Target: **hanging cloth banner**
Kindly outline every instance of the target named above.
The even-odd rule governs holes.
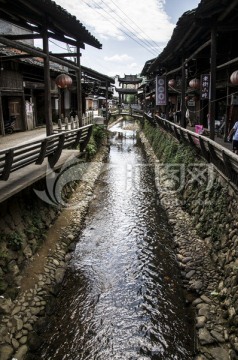
[[[210,99],[210,74],[202,74],[201,77],[201,82],[200,80],[201,86],[201,90],[200,88],[201,96],[201,100],[206,100]]]
[[[156,105],[167,105],[167,86],[166,77],[164,76],[158,76],[157,74],[156,79]]]

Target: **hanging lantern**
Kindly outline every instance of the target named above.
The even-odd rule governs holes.
[[[195,79],[190,80],[189,85],[191,88],[196,89],[200,89],[200,83],[199,79],[193,78]]]
[[[168,81],[168,85],[171,87],[175,87],[176,83],[175,79],[171,79]]]
[[[238,70],[237,70],[233,72],[230,77],[230,80],[233,85],[238,85]]]
[[[69,75],[65,74],[61,74],[57,76],[55,80],[56,85],[60,88],[67,88],[71,86],[72,84],[72,79]]]

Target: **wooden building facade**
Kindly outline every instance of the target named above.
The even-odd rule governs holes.
[[[47,0],[40,2],[33,2],[29,0],[0,0],[0,20],[4,21],[6,25],[0,35],[0,60],[1,64],[0,77],[0,134],[5,135],[5,123],[13,114],[16,118],[16,130],[27,130],[41,124],[46,124],[46,133],[50,136],[53,132],[53,118],[59,113],[60,101],[65,107],[67,116],[73,106],[79,116],[80,126],[82,123],[82,114],[85,107],[84,99],[87,95],[85,87],[82,83],[82,76],[86,75],[100,82],[105,81],[105,88],[114,83],[114,79],[82,66],[79,61],[81,56],[80,49],[85,49],[85,44],[101,49],[102,45],[78,20],[53,1]],[[50,38],[69,45],[75,48],[75,52],[53,53],[49,51],[49,44]],[[72,84],[70,88],[59,89],[55,82],[56,77],[61,73],[66,74],[72,78]],[[33,46],[34,39],[42,39],[42,50]],[[75,61],[69,60],[73,57]]]
[[[173,99],[173,106],[175,110],[181,111],[181,122],[182,126],[186,127],[186,113],[188,109],[193,115],[195,123],[201,124],[207,127],[207,119],[209,116],[210,122],[210,137],[214,139],[215,131],[215,121],[224,119],[225,123],[225,136],[238,116],[238,103],[237,99],[238,89],[238,83],[232,82],[230,78],[232,73],[238,69],[238,49],[237,45],[238,37],[238,4],[237,0],[225,0],[221,1],[213,0],[201,0],[197,8],[183,14],[178,21],[174,30],[171,38],[167,45],[157,58],[147,62],[144,67],[141,75],[146,76],[149,82],[153,82],[157,76],[166,76],[168,87],[168,99]],[[172,105],[168,101],[167,108]],[[205,78],[209,82],[204,82]]]
[[[132,103],[136,104],[137,102],[137,96],[139,84],[142,82],[142,78],[141,78],[136,75],[125,75],[124,78],[118,78],[119,86],[121,87],[116,88],[117,93],[118,91],[119,97],[119,102],[120,106],[123,103],[128,103],[127,95],[134,97]]]

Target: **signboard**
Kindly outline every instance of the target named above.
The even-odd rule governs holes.
[[[201,100],[206,100],[210,99],[210,74],[202,74],[201,77]]]
[[[193,100],[189,100],[187,104],[187,105],[191,107],[195,107],[195,101]]]
[[[167,86],[166,77],[164,76],[157,76],[156,79],[156,105],[167,105]]]

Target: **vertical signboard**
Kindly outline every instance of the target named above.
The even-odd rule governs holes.
[[[157,76],[156,79],[156,105],[167,105],[167,88],[166,77],[164,76]]]
[[[210,99],[210,74],[202,74],[201,77],[201,89],[200,87],[201,95],[201,100],[206,100]]]

